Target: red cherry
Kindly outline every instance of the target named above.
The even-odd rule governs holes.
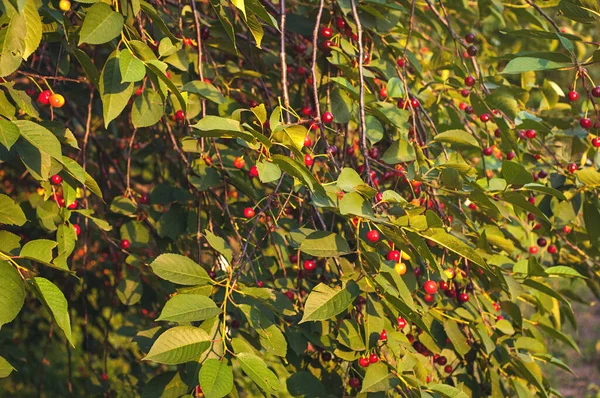
[[[77,224],[73,224],[73,227],[77,236],[79,236],[81,231],[81,229],[79,225]]]
[[[379,357],[377,356],[378,355],[374,353],[369,356],[369,362],[372,364],[377,363],[379,361]]]
[[[403,68],[405,64],[405,60],[403,58],[399,58],[397,61],[397,65],[401,68]]]
[[[383,194],[380,192],[378,192],[375,197],[375,201],[378,203],[382,202],[383,198]]]
[[[507,159],[510,160],[514,159],[516,155],[514,151],[512,151],[507,154]]]
[[[458,301],[462,303],[468,302],[469,300],[469,295],[466,293],[460,293],[458,296]]]
[[[332,113],[331,113],[327,111],[323,113],[321,119],[323,122],[324,123],[328,124],[332,122],[334,118]]]
[[[436,293],[438,289],[438,285],[435,281],[429,280],[425,282],[424,286],[424,290],[429,294],[434,294]]]
[[[465,36],[465,41],[468,43],[472,43],[474,42],[476,38],[475,34],[471,33],[470,33]]]
[[[572,227],[568,226],[564,226],[563,228],[563,232],[566,234],[568,234],[572,231]]]
[[[412,99],[410,102],[411,107],[414,108],[418,108],[419,106],[419,101],[416,99]]]
[[[254,166],[251,166],[249,171],[248,174],[250,178],[254,178],[258,177],[259,173],[258,174],[258,169],[256,165],[252,165]]]
[[[245,165],[245,161],[243,157],[236,157],[234,160],[234,167],[238,169],[242,169]]]
[[[439,356],[436,361],[438,365],[443,366],[447,364],[447,358],[444,356]]]
[[[127,250],[130,246],[131,244],[129,240],[125,239],[124,239],[120,241],[120,248],[124,250]]]
[[[150,203],[150,199],[149,195],[145,194],[142,194],[139,199],[139,203],[141,204],[148,205]]]
[[[77,201],[75,201],[73,202],[66,207],[70,210],[74,210],[77,209],[78,205]]]
[[[487,147],[483,149],[483,153],[485,156],[489,156],[492,155],[493,151],[493,148],[489,147]]]
[[[257,281],[257,286],[261,288],[265,286],[264,285],[263,281]]]
[[[538,246],[543,247],[545,247],[547,244],[547,240],[545,238],[541,237],[539,238],[538,238],[537,242]]]
[[[484,114],[486,113],[482,114],[481,114],[479,118],[480,118],[481,122],[487,123],[491,118],[489,114]]]
[[[306,136],[305,136],[303,144],[304,147],[311,147],[313,144],[311,137],[308,135]]]
[[[366,236],[369,241],[373,243],[375,243],[379,241],[380,237],[380,235],[378,231],[376,230],[372,230],[368,232],[367,232]]]
[[[591,92],[592,96],[598,98],[600,97],[600,86],[597,86],[593,88]]]
[[[592,125],[592,123],[591,119],[587,118],[582,118],[580,121],[580,126],[585,129],[590,129]]]
[[[38,96],[37,101],[42,105],[48,105],[49,103],[49,99],[52,94],[53,93],[49,90],[43,90]]]
[[[303,263],[303,269],[306,271],[312,271],[316,269],[317,264],[315,260],[309,259],[311,260],[305,260]]]
[[[387,340],[387,333],[385,329],[384,328],[380,334],[379,340],[383,340],[381,341]]]
[[[294,301],[294,299],[295,297],[293,292],[292,291],[288,291],[284,293],[286,296],[290,301]]]
[[[62,180],[62,178],[58,175],[52,175],[50,179],[51,184],[56,185],[57,185],[61,184]]]
[[[301,109],[301,114],[302,112],[303,116],[310,116],[312,112],[312,109],[309,107],[306,106]]]
[[[407,321],[402,317],[398,317],[397,320],[398,327],[399,329],[403,329],[407,324]]]
[[[370,364],[369,358],[363,357],[362,356],[359,360],[359,364],[360,366],[365,368],[369,366]]]
[[[451,365],[447,365],[444,367],[444,371],[449,374],[452,373],[453,369]]]
[[[388,261],[392,261],[399,262],[401,257],[401,255],[400,251],[396,250],[391,250],[393,251],[388,252],[386,256],[386,258]]]
[[[554,245],[549,245],[547,250],[548,252],[548,253],[552,254],[556,254],[557,252],[557,247]]]
[[[309,154],[306,154],[304,160],[304,162],[307,167],[311,167],[313,165],[314,161],[313,157]]]
[[[434,301],[434,296],[431,294],[425,294],[424,297],[424,301],[428,303],[430,303]]]
[[[536,131],[530,129],[525,132],[526,137],[530,139],[532,139],[536,137],[537,135]]]
[[[360,380],[357,378],[350,378],[349,381],[349,386],[354,389],[356,389],[360,388],[361,384]]]
[[[571,173],[573,173],[578,170],[578,168],[577,164],[573,163],[570,163],[568,166],[568,171]]]
[[[255,212],[254,209],[250,207],[246,207],[243,213],[245,218],[251,218],[255,216]]]
[[[142,94],[143,92],[142,86],[141,86],[137,88],[135,95],[138,96]]]
[[[470,87],[474,86],[474,85],[476,81],[474,77],[472,76],[467,76],[466,78],[465,76],[464,82],[466,86]]]
[[[440,288],[444,291],[448,290],[449,288],[449,284],[445,281],[440,281],[439,284],[439,288]]]
[[[416,269],[415,267],[413,271],[415,276],[418,277],[420,276],[422,272],[421,268],[417,267]]]
[[[322,47],[323,51],[329,52],[332,47],[336,47],[335,43],[329,40],[327,40],[322,43]]]
[[[296,73],[297,71],[298,75],[303,76],[307,74],[308,72],[308,70],[303,66],[299,66],[296,70]]]
[[[578,93],[574,91],[570,91],[568,94],[569,100],[573,102],[578,100],[579,96],[579,94]]]
[[[175,114],[175,117],[177,121],[181,121],[185,120],[185,115],[183,111],[181,110],[177,110]]]
[[[332,37],[333,33],[330,27],[322,27],[320,31],[320,33],[323,38],[328,39]]]
[[[102,373],[100,377],[102,381],[108,381],[109,378],[107,374],[106,373]]]
[[[460,93],[461,93],[462,96],[466,98],[469,97],[470,93],[471,92],[467,89],[462,89]],[[459,107],[461,110],[465,110],[467,106],[467,104],[463,103],[461,103],[460,102]]]
[[[470,46],[467,48],[467,52],[468,56],[473,57],[474,57],[478,54],[478,50],[476,46]]]
[[[477,205],[475,203],[471,203],[468,205],[469,209],[470,209],[474,211],[477,210]]]
[[[346,24],[343,18],[339,17],[337,18],[336,19],[336,24],[337,28],[341,30],[345,28],[346,26]]]
[[[387,89],[386,87],[381,87],[379,92],[381,97],[384,99],[387,98],[388,94]]]
[[[592,145],[596,148],[599,148],[600,146],[600,137],[596,137],[591,140]]]
[[[532,246],[529,248],[529,252],[532,254],[537,254],[539,250],[540,249],[536,246]]]

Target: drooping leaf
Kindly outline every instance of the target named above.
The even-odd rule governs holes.
[[[228,366],[226,362],[223,362],[213,358],[209,358],[203,363],[199,373],[199,380],[202,391],[206,398],[221,398],[226,396],[233,388],[233,373],[232,368]]]
[[[0,261],[0,328],[4,325],[14,320],[17,315],[20,311],[23,305],[25,298],[25,286],[18,272],[13,265],[6,261]]]
[[[203,329],[191,326],[176,326],[166,331],[157,338],[144,360],[170,365],[182,364],[191,361],[196,360],[210,345],[210,337]]]
[[[192,294],[177,294],[167,301],[157,321],[166,321],[182,323],[200,321],[211,318],[217,315],[221,312],[212,299],[202,295]]]
[[[177,284],[186,285],[205,285],[212,282],[207,272],[198,264],[186,257],[176,254],[167,253],[161,255],[154,260],[150,265],[154,273],[161,278]]]
[[[112,10],[108,4],[102,2],[98,2],[91,6],[87,11],[79,36],[79,45],[86,43],[91,44],[103,44],[119,36],[123,28],[124,20],[123,16],[119,13]]]
[[[38,298],[50,312],[53,319],[65,335],[70,344],[74,347],[74,342],[72,336],[70,319],[67,300],[61,290],[54,284],[47,279],[40,277],[35,277],[33,280],[33,285]]]

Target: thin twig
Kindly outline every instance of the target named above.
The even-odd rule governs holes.
[[[285,109],[285,117],[287,124],[291,121],[289,109],[290,110],[287,76],[287,65],[285,43],[286,23],[286,19],[285,0],[280,0],[280,29],[281,33],[280,40],[280,52],[281,74],[281,80],[283,96],[283,100]]]

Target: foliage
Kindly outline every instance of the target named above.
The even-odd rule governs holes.
[[[3,192],[0,196],[0,372],[3,389],[13,395],[200,396],[339,396],[524,397],[561,395],[543,370],[552,365],[569,372],[568,364],[553,356],[547,346],[558,342],[579,350],[572,337],[561,330],[577,327],[570,302],[582,300],[570,281],[581,281],[599,296],[600,234],[600,148],[597,73],[600,8],[594,0],[504,1],[407,1],[261,2],[254,0],[186,2],[2,0],[0,21],[0,158]]]

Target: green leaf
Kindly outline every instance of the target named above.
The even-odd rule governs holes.
[[[495,324],[495,328],[503,333],[507,335],[512,335],[516,332],[515,331],[511,323],[504,319],[499,321]]]
[[[477,252],[459,239],[451,235],[441,228],[431,228],[425,231],[413,231],[422,236],[431,240],[465,258],[485,268],[487,268],[485,261]]]
[[[464,335],[461,331],[458,324],[453,321],[448,319],[443,323],[445,331],[453,346],[458,354],[464,357],[470,350],[470,347]]]
[[[311,321],[327,320],[336,316],[348,308],[354,299],[361,292],[357,285],[354,281],[350,280],[345,285],[340,288],[332,288],[322,283],[318,285],[312,290],[307,299],[305,304],[303,317],[300,323]]]
[[[221,398],[226,396],[233,388],[233,373],[232,368],[228,366],[226,362],[222,362],[214,358],[209,358],[203,363],[199,373],[199,382],[203,393],[206,398]]]
[[[134,86],[131,82],[123,83],[120,68],[120,62],[115,51],[107,61],[103,68],[100,80],[99,87],[103,107],[104,125],[106,128],[110,122],[120,115],[127,105],[133,93]],[[109,6],[104,3],[96,3],[99,5]]]
[[[5,378],[7,377],[11,374],[13,370],[15,370],[13,366],[4,358],[0,356],[0,378]]]
[[[71,327],[67,301],[64,295],[59,288],[47,279],[40,277],[35,277],[33,280],[33,284],[38,298],[50,312],[55,322],[63,331],[70,344],[74,347],[74,343],[71,332]]]
[[[26,216],[20,206],[16,203],[9,197],[3,194],[0,194],[0,224],[13,225],[22,226],[27,220]]]
[[[166,331],[155,341],[147,355],[143,360],[151,361],[168,365],[174,365],[181,364],[198,359],[205,350],[209,348],[211,343],[209,335],[203,329],[191,326],[176,326]]]
[[[18,14],[16,14],[11,17],[7,27],[0,30],[0,77],[4,77],[9,75],[15,71],[20,65],[26,50],[25,34],[27,30],[25,17]]]
[[[26,0],[23,14],[25,17],[27,29],[25,40],[25,50],[22,58],[25,60],[38,49],[42,36],[42,23],[40,15],[37,8],[37,3],[33,0]]]
[[[100,74],[96,66],[88,55],[83,50],[76,48],[72,48],[72,52],[79,63],[82,67],[87,77],[94,85],[98,90],[99,86]]]
[[[597,2],[593,0],[561,0],[559,4],[559,9],[564,16],[573,20],[584,23],[594,23],[600,19],[600,8]]]
[[[190,294],[177,294],[167,301],[159,317],[156,321],[167,321],[180,323],[200,321],[208,319],[216,316],[221,312],[212,299],[202,295]]]
[[[25,299],[25,286],[18,272],[13,265],[6,261],[0,261],[0,328],[15,319],[22,307]]]
[[[443,142],[460,146],[468,146],[480,148],[480,144],[476,137],[463,130],[449,130],[438,134],[434,137],[434,141],[439,142]]]
[[[354,351],[361,351],[365,350],[365,346],[364,339],[360,332],[359,326],[356,320],[352,320],[344,319],[339,326],[338,332],[337,339],[340,343]]]
[[[517,349],[525,350],[530,351],[536,353],[545,353],[546,349],[545,344],[533,338],[525,336],[521,336],[515,341],[514,346]]]
[[[416,160],[416,154],[414,148],[408,140],[402,138],[399,140],[393,142],[390,146],[384,153],[381,159],[384,162],[388,164],[394,164],[406,162],[410,162]]]
[[[19,120],[14,122],[14,123],[19,129],[21,136],[40,151],[46,153],[59,162],[62,162],[62,152],[60,142],[52,132],[38,124],[28,120]]]
[[[112,230],[112,226],[106,221],[92,216],[93,210],[89,209],[85,210],[76,210],[73,212],[80,214],[85,217],[92,221],[99,228],[104,231],[108,231]]]
[[[278,376],[272,372],[261,358],[249,352],[242,352],[237,354],[237,359],[244,373],[265,392],[270,395],[274,395],[281,390],[281,384]]]
[[[103,44],[119,36],[123,28],[124,18],[120,13],[113,11],[109,5],[103,2],[98,2],[91,6],[87,11],[79,36],[78,46],[84,43],[93,44]]]
[[[46,263],[50,263],[53,257],[52,250],[57,246],[57,242],[45,239],[36,239],[38,240],[33,240],[25,244],[21,250],[19,256],[25,258]]]
[[[400,380],[390,372],[386,364],[379,362],[378,363],[372,364],[367,368],[364,379],[363,378],[361,393],[374,392],[383,392],[392,391],[400,384]]]
[[[196,285],[203,286],[212,282],[207,272],[199,265],[190,259],[186,257],[176,254],[167,253],[161,255],[154,260],[150,265],[154,273],[161,278],[180,285]]]
[[[531,174],[520,164],[512,161],[504,161],[502,164],[502,177],[506,180],[507,184],[522,185],[528,184],[533,182],[533,178]]]
[[[144,63],[133,55],[130,50],[126,49],[119,53],[119,66],[122,79],[121,82],[134,82],[141,81],[145,76],[146,72]]]
[[[111,203],[110,207],[110,211],[119,214],[127,216],[131,216],[136,214],[137,208],[135,204],[128,198],[124,196],[116,196]]]
[[[151,5],[145,1],[140,1],[140,6],[143,12],[151,19],[153,24],[163,33],[170,38],[173,42],[177,42],[179,40],[171,31],[163,19]]]
[[[233,252],[231,248],[227,242],[222,238],[213,234],[213,233],[208,230],[204,230],[204,234],[210,246],[225,257],[230,264],[233,257]]]
[[[273,162],[279,166],[283,171],[303,182],[303,184],[313,192],[317,192],[325,196],[325,191],[323,187],[310,172],[303,163],[301,163],[296,160],[283,155],[273,155],[272,158]]]
[[[130,306],[136,304],[141,300],[143,292],[143,286],[141,282],[137,276],[133,277],[128,273],[127,277],[123,278],[119,283],[117,287],[117,295],[120,301],[125,305]]]
[[[146,65],[149,70],[153,72],[155,76],[159,78],[169,89],[174,94],[178,101],[181,109],[185,115],[186,111],[187,105],[181,94],[177,88],[174,84],[166,74],[158,65],[167,65],[162,63],[159,61],[151,61],[146,61]]]
[[[327,392],[321,380],[320,380],[311,373],[307,371],[296,371],[286,381],[288,392],[295,397],[327,397]]]
[[[578,271],[573,268],[566,266],[553,266],[545,269],[545,272],[549,275],[554,275],[564,277],[574,277],[587,279],[585,276],[581,275]]]
[[[198,80],[194,80],[187,83],[182,87],[182,91],[190,92],[197,94],[206,99],[215,103],[220,104],[224,104],[227,100],[222,94],[215,86],[210,83]]]
[[[341,170],[337,182],[337,186],[341,189],[346,192],[354,192],[356,187],[361,185],[365,185],[365,183],[360,176],[353,168],[346,167]]]
[[[501,73],[504,74],[518,74],[533,71],[540,71],[558,69],[573,66],[572,62],[558,62],[540,58],[530,57],[520,57],[512,60],[508,63]]]
[[[439,393],[446,397],[453,398],[468,398],[469,396],[464,392],[452,386],[445,384],[435,384],[431,385],[427,385],[427,388],[432,391]]]
[[[592,187],[600,186],[600,173],[592,168],[585,168],[576,172],[576,176],[581,182],[583,184],[587,186]]]
[[[347,241],[337,234],[332,232],[322,231],[315,231],[306,237],[300,246],[300,251],[309,255],[319,257],[336,257],[351,253],[351,251]]]
[[[131,114],[132,123],[135,128],[154,126],[161,118],[165,112],[165,106],[162,98],[158,92],[150,90],[145,90],[141,95],[137,97],[133,103]]]
[[[275,164],[271,162],[264,160],[259,160],[256,164],[260,181],[263,183],[267,183],[277,181],[281,176],[282,172],[280,168]]]

